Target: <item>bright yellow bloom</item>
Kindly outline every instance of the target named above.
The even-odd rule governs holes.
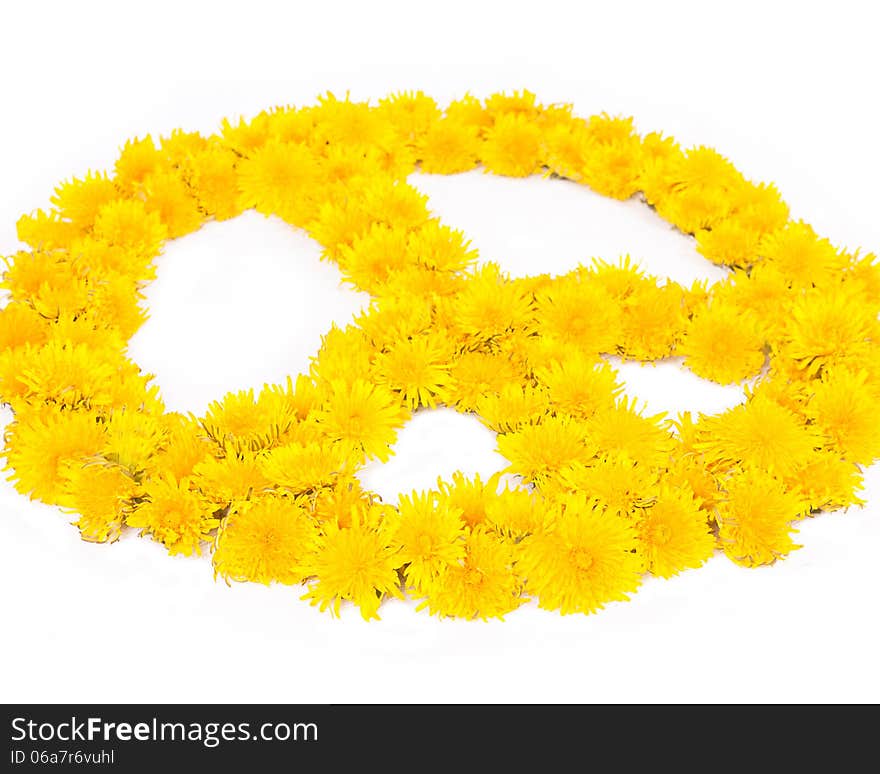
[[[526,590],[536,595],[541,608],[559,611],[563,614],[596,612],[609,602],[627,600],[629,593],[635,591],[640,582],[640,560],[636,554],[637,534],[628,521],[606,513],[583,493],[566,496],[558,507],[553,525],[545,532],[528,536],[519,544],[518,571],[525,580]]]
[[[480,152],[479,134],[477,128],[447,117],[434,123],[427,131],[423,139],[419,154],[422,171],[429,173],[449,174],[471,170],[477,165]]]
[[[273,483],[263,474],[260,454],[249,451],[237,452],[230,450],[222,457],[209,456],[197,463],[192,470],[192,485],[199,490],[205,499],[220,508],[260,496]]]
[[[508,113],[498,117],[491,129],[486,132],[486,137],[481,149],[481,160],[488,170],[497,174],[518,177],[525,177],[537,172],[541,165],[541,134],[537,127],[520,115]]]
[[[403,597],[396,568],[398,563],[394,549],[389,543],[388,534],[369,511],[365,513],[354,512],[351,526],[346,529],[330,522],[317,540],[317,550],[310,562],[309,574],[316,577],[303,599],[308,599],[322,610],[329,609],[338,616],[342,601],[350,601],[357,605],[364,620],[379,619],[378,607],[385,596]]]
[[[589,439],[588,432],[583,423],[567,418],[547,416],[540,423],[523,425],[518,431],[498,436],[498,452],[511,462],[508,471],[521,475],[526,481],[540,484],[570,465],[580,463],[588,464],[596,454],[597,448]]]
[[[267,215],[274,214],[293,224],[303,226],[316,214],[316,192],[320,179],[320,170],[314,154],[304,145],[271,140],[244,159],[240,160],[236,168],[239,188],[241,192],[243,204]]]
[[[435,492],[414,492],[410,495],[401,495],[398,504],[399,515],[392,542],[395,552],[395,567],[403,568],[403,573],[408,585],[418,590],[426,589],[431,582],[464,556],[464,546],[463,541],[465,525],[461,511],[438,497]]]
[[[276,447],[266,452],[255,464],[268,483],[274,484],[296,493],[314,490],[332,484],[338,475],[345,471],[347,460],[346,449],[340,445],[326,442],[302,444],[296,442]]]
[[[215,542],[213,560],[215,574],[227,580],[260,582],[267,585],[274,582],[290,585],[299,583],[311,573],[309,563],[317,542],[317,533],[315,525],[307,512],[287,497],[268,496],[236,504],[221,524]]]
[[[171,554],[200,554],[202,543],[209,540],[212,532],[220,524],[207,503],[192,489],[190,479],[186,478],[179,481],[168,475],[149,480],[144,485],[145,500],[126,517],[126,525],[141,529],[141,535],[148,535],[165,546]]]
[[[441,617],[478,618],[500,618],[526,601],[521,595],[521,584],[515,572],[513,544],[481,528],[468,531],[465,541],[465,556],[461,562],[450,566],[447,571],[429,583],[425,592],[425,598],[418,609],[427,607],[430,613]]]
[[[790,524],[803,511],[803,504],[796,495],[786,490],[782,482],[767,473],[754,468],[749,468],[741,472],[736,472],[726,484],[726,496],[718,509],[719,537],[726,554],[737,563],[749,566],[771,563],[799,547],[792,541],[791,534],[796,531]]]
[[[852,462],[865,465],[872,464],[880,455],[880,386],[870,383],[867,371],[853,372],[842,368],[824,373],[821,380],[813,381],[813,393],[808,406],[808,413],[829,440],[833,448]]]
[[[536,423],[550,408],[547,390],[512,383],[506,385],[497,393],[485,394],[476,401],[476,411],[482,421],[493,430],[500,433],[516,431],[525,424]]]
[[[717,416],[703,418],[701,425],[704,440],[699,444],[709,460],[726,465],[748,465],[786,475],[809,459],[821,441],[816,431],[790,411],[762,396],[758,396],[749,401]]]
[[[56,207],[62,217],[85,229],[92,226],[101,207],[117,198],[119,193],[113,181],[109,179],[105,173],[95,173],[90,171],[82,180],[75,178],[56,187],[51,203]]]
[[[557,409],[571,416],[587,418],[593,415],[598,411],[612,408],[623,387],[619,380],[616,370],[609,364],[599,359],[576,352],[562,360],[554,360],[547,365],[535,369],[535,376],[539,383],[547,387],[549,400]]]
[[[367,457],[387,461],[392,453],[390,446],[396,441],[396,431],[408,419],[408,413],[388,389],[379,385],[372,385],[362,379],[358,378],[350,382],[336,380],[332,382],[326,400],[321,409],[315,411],[315,417],[328,437]]]
[[[62,475],[69,466],[79,466],[96,456],[105,441],[105,426],[93,413],[78,411],[63,411],[20,417],[11,425],[7,433],[5,451],[7,462],[6,470],[13,470],[10,478],[20,493],[50,504],[66,503],[65,492],[66,482]]]
[[[282,394],[271,391],[261,391],[258,400],[254,398],[253,389],[229,394],[222,401],[215,401],[210,404],[207,412],[201,422],[206,434],[221,447],[229,446],[235,449],[249,449],[253,450],[268,447],[284,432],[288,429],[292,421],[292,413]]]
[[[599,502],[608,513],[623,517],[631,517],[637,515],[637,508],[649,507],[656,502],[660,489],[659,470],[634,461],[624,454],[617,453],[601,457],[589,464],[575,463],[561,470],[558,483],[561,491],[584,492],[591,498]]]
[[[66,491],[64,498],[72,512],[79,514],[79,518],[73,523],[79,528],[82,539],[91,542],[114,542],[121,534],[125,518],[140,490],[134,479],[120,467],[92,462],[87,464],[72,465],[65,471]]]
[[[673,488],[667,486],[661,488],[654,504],[640,511],[637,525],[641,554],[644,558],[646,569],[653,574],[667,578],[677,574],[682,570],[699,567],[712,555],[715,545],[715,538],[711,531],[707,515],[691,491],[681,487]]]
[[[420,336],[401,340],[376,356],[374,367],[377,381],[399,394],[404,404],[412,411],[420,406],[433,407],[446,400],[446,387],[450,380],[448,363],[450,350],[439,337]]]
[[[677,348],[677,354],[684,356],[686,366],[699,376],[723,384],[742,381],[756,375],[763,366],[765,358],[764,348],[765,342],[757,321],[749,314],[732,304],[715,303],[696,315],[689,324],[683,339]]]
[[[635,399],[621,398],[614,406],[598,411],[583,424],[591,444],[606,452],[615,452],[627,455],[633,460],[648,466],[664,466],[673,447],[673,439],[666,422],[664,413],[644,417],[640,412]]]

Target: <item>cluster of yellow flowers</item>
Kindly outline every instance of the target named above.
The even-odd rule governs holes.
[[[437,616],[497,618],[533,597],[546,609],[588,613],[635,590],[646,573],[667,577],[702,564],[718,548],[744,566],[771,563],[794,549],[792,522],[816,512],[860,503],[861,468],[880,456],[879,267],[874,256],[839,249],[790,216],[774,185],[751,183],[717,152],[704,146],[685,150],[669,137],[637,134],[630,118],[573,116],[570,105],[539,105],[531,92],[462,98],[443,109],[421,92],[393,95],[374,106],[326,95],[315,106],[277,108],[208,136],[180,131],[125,143],[111,175],[91,173],[58,186],[49,209],[19,219],[18,236],[29,248],[8,258],[2,284],[11,300],[0,312],[0,398],[15,410],[4,450],[18,491],[73,512],[84,540],[113,541],[128,526],[162,543],[171,553],[193,554],[210,544],[215,574],[229,580],[308,585],[307,598],[325,610],[350,600],[370,619],[385,597],[408,594]],[[157,388],[126,355],[126,341],[145,319],[141,293],[165,241],[192,232],[207,220],[232,218],[247,208],[278,216],[316,238],[348,283],[371,294],[371,308],[348,326],[328,331],[308,373],[254,393],[229,394],[199,418],[166,412]],[[463,234],[441,223],[406,177],[415,170],[447,174],[480,167],[508,177],[541,174],[566,178],[618,199],[637,196],[695,241],[702,256],[729,269],[723,282],[685,286],[646,275],[628,260],[580,266],[565,275],[510,278],[492,263],[481,264]],[[475,414],[494,431],[510,470],[486,481],[461,475],[390,504],[360,486],[356,472],[370,459],[385,460],[410,412],[440,404]],[[717,416],[648,416],[626,397],[607,353],[647,362],[677,356],[696,374],[720,383],[747,382],[747,402]]]

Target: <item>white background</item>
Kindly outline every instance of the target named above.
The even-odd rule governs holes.
[[[633,115],[641,131],[664,130],[684,143],[714,145],[750,177],[777,182],[793,212],[840,245],[880,248],[876,29],[869,3],[729,3],[458,3],[215,3],[5,3],[0,55],[0,255],[17,250],[14,222],[21,213],[44,205],[56,182],[90,168],[108,169],[125,138],[181,127],[211,131],[224,115],[248,114],[278,103],[310,103],[326,89],[372,99],[400,89],[422,89],[440,100],[526,86],[546,102],[571,101],[580,115],[603,111]],[[877,552],[880,541],[880,476],[876,467],[867,474],[867,508],[821,516],[801,526],[802,549],[777,566],[748,571],[721,558],[672,580],[647,582],[630,603],[613,605],[599,615],[564,617],[525,606],[500,623],[438,621],[402,602],[382,606],[383,621],[366,624],[350,609],[337,621],[299,601],[299,589],[214,583],[208,559],[169,558],[161,547],[133,536],[109,547],[84,544],[59,510],[26,501],[4,482],[0,489],[0,701],[530,702],[535,701],[876,701],[880,699]],[[228,390],[274,381],[304,368],[331,320],[345,323],[365,298],[338,286],[338,277],[306,236],[252,213],[170,244],[149,294],[152,318],[133,342],[132,354],[156,375],[170,406],[197,411]],[[687,241],[634,202],[615,203],[560,182],[499,180],[477,173],[453,178],[413,178],[448,224],[465,229],[485,259],[497,260],[513,274],[564,270],[597,254],[611,260],[628,251],[654,272],[680,279],[718,276]],[[393,462],[365,472],[365,481],[386,496],[431,483],[455,469],[489,473],[503,465],[490,434],[471,418],[442,411],[420,415],[402,432]],[[742,396],[670,368],[626,368],[627,389],[657,410],[721,410]]]

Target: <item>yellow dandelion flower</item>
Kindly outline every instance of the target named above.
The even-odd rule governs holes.
[[[462,353],[453,363],[450,370],[452,378],[452,382],[448,389],[449,402],[457,404],[460,410],[474,410],[480,398],[485,394],[498,393],[509,383],[523,383],[525,375],[519,364],[504,352],[494,353],[475,351]]]
[[[834,510],[865,503],[857,494],[863,489],[864,476],[858,466],[842,458],[832,450],[823,450],[815,453],[811,459],[800,466],[783,479],[786,487],[806,503],[805,512],[813,512],[821,510]]]
[[[180,176],[173,171],[162,170],[152,173],[144,180],[145,204],[147,211],[157,213],[166,227],[169,238],[175,238],[196,230],[202,225],[203,217],[197,201],[189,187]]]
[[[640,464],[623,454],[609,454],[601,457],[590,464],[576,463],[567,466],[560,471],[558,483],[562,491],[582,491],[592,499],[598,501],[609,514],[626,517],[635,515],[637,508],[650,507],[656,501],[660,490],[659,473],[657,469]]]
[[[381,385],[371,384],[358,377],[352,381],[334,380],[330,384],[326,401],[321,409],[315,411],[314,415],[329,438],[361,453],[366,457],[387,461],[392,453],[390,446],[396,441],[396,430],[404,424],[409,415],[391,391]]]
[[[338,475],[345,471],[347,462],[347,451],[341,444],[326,442],[320,443],[301,444],[295,442],[269,449],[255,464],[267,481],[295,493],[310,491],[332,484]]]
[[[339,246],[339,266],[345,279],[356,287],[372,292],[388,279],[391,273],[402,270],[409,265],[410,257],[407,251],[408,231],[403,227],[393,227],[380,223],[375,223],[368,231],[354,238],[351,246],[343,245]]]
[[[664,486],[659,491],[657,501],[652,506],[640,510],[637,526],[641,555],[648,571],[661,577],[668,578],[686,569],[698,568],[712,555],[715,545],[715,538],[711,530],[706,512],[702,510],[700,502],[688,488]]]
[[[494,120],[494,115],[485,109],[482,102],[470,94],[466,94],[463,98],[449,102],[445,111],[445,117],[462,125],[472,127],[479,132],[491,126]]]
[[[432,615],[470,619],[503,618],[504,614],[520,606],[525,600],[521,595],[521,584],[514,570],[514,551],[511,543],[481,528],[468,531],[465,541],[465,556],[461,562],[451,565],[446,572],[436,578],[428,585],[424,600],[417,609],[427,608]]]
[[[768,564],[798,548],[790,536],[795,532],[791,524],[803,511],[804,505],[797,495],[787,490],[782,482],[767,473],[754,468],[735,473],[725,484],[726,496],[718,507],[719,538],[726,554],[734,561],[745,566]]]
[[[163,417],[166,433],[166,440],[153,459],[153,470],[166,470],[177,480],[190,476],[196,464],[215,452],[216,448],[205,436],[198,424],[191,418],[178,413],[170,413]]]
[[[656,360],[670,355],[685,326],[684,295],[682,288],[675,283],[668,283],[660,288],[652,282],[643,284],[624,302],[619,335],[618,349],[625,357],[641,360]]]
[[[713,288],[713,302],[741,309],[753,320],[758,329],[768,341],[778,339],[786,326],[793,294],[785,280],[776,268],[764,262],[753,267],[747,272],[734,271],[729,282]]]
[[[231,151],[213,145],[205,150],[194,154],[189,161],[190,177],[190,184],[199,204],[207,214],[218,220],[225,220],[240,214],[243,208],[243,202],[237,188],[236,162],[238,157]]]
[[[351,527],[343,528],[331,523],[326,525],[324,532],[318,538],[316,552],[310,561],[310,574],[316,577],[303,599],[309,599],[313,605],[319,605],[322,611],[328,609],[338,616],[342,601],[350,601],[357,605],[364,620],[378,619],[378,609],[384,597],[403,597],[396,568],[395,549],[389,544],[388,533],[366,513],[354,511]]]
[[[273,483],[263,474],[261,454],[245,450],[237,452],[230,450],[225,456],[218,458],[211,456],[206,457],[194,465],[192,472],[192,485],[200,491],[206,501],[210,502],[219,509],[228,505],[260,496]]]
[[[630,198],[639,188],[639,183],[642,166],[641,159],[641,144],[636,136],[604,144],[593,142],[587,149],[587,156],[582,175],[583,181],[599,194],[616,199],[624,200]]]
[[[588,439],[588,432],[584,424],[566,417],[546,416],[540,423],[524,425],[518,431],[498,436],[498,452],[512,463],[507,470],[520,475],[527,481],[542,484],[544,480],[557,474],[565,467],[579,462],[586,464],[595,456],[597,449]]]
[[[115,164],[115,174],[114,181],[118,187],[128,194],[138,191],[144,180],[147,176],[163,165],[163,156],[157,149],[151,136],[147,135],[144,139],[138,139],[126,141]]]
[[[559,410],[571,416],[587,418],[593,415],[598,411],[612,408],[623,389],[616,370],[609,364],[597,358],[575,352],[561,361],[557,360],[552,361],[547,365],[536,368],[535,373],[536,380],[547,389],[550,402]]]
[[[89,315],[106,323],[114,328],[118,335],[127,340],[136,332],[147,319],[147,314],[140,302],[142,296],[138,290],[138,283],[128,277],[113,274],[94,280]]]
[[[106,173],[98,173],[89,171],[82,180],[75,178],[56,187],[54,195],[50,201],[58,211],[62,218],[69,220],[81,228],[90,228],[93,224],[100,208],[118,197],[119,193],[114,182],[107,177]]]
[[[105,440],[105,426],[94,414],[75,411],[63,411],[17,418],[7,431],[5,453],[7,464],[5,470],[15,471],[9,478],[20,493],[50,504],[56,504],[63,501],[64,485],[61,474],[67,466],[80,464],[98,453]]]
[[[702,230],[712,228],[730,214],[730,204],[729,199],[723,190],[716,188],[687,187],[673,190],[657,207],[657,212],[684,233],[693,235]]]
[[[401,568],[408,585],[418,590],[426,589],[434,579],[463,558],[465,550],[463,541],[465,524],[461,517],[461,511],[439,498],[435,492],[414,492],[410,495],[401,495],[398,504],[398,517],[391,543],[395,552],[395,568]]]
[[[648,416],[643,416],[638,409],[636,400],[623,397],[613,407],[600,410],[584,423],[584,427],[591,444],[609,453],[621,453],[644,465],[663,467],[667,463],[674,444],[674,440],[665,422],[665,413]]]
[[[716,476],[704,462],[701,457],[694,454],[686,454],[674,460],[665,477],[666,483],[671,486],[684,488],[693,493],[699,502],[702,509],[708,514],[713,513],[720,493],[719,482]]]
[[[190,479],[185,478],[178,481],[168,474],[163,474],[144,483],[143,490],[146,499],[126,517],[126,525],[140,529],[141,536],[149,536],[166,547],[170,554],[182,554],[188,556],[201,553],[201,543],[210,539],[210,534],[219,524],[209,506],[191,487]]]
[[[378,178],[363,189],[364,207],[383,223],[393,228],[404,229],[415,229],[425,224],[429,219],[428,197],[410,185],[390,179]]]
[[[504,536],[517,539],[529,534],[543,531],[547,524],[548,516],[544,500],[525,488],[512,488],[506,487],[494,498],[486,502],[486,524]]]
[[[440,174],[451,174],[463,172],[474,168],[478,162],[480,151],[480,139],[477,127],[462,123],[452,118],[447,117],[433,123],[428,129],[423,138],[419,150],[420,165],[422,172]]]
[[[441,272],[454,272],[463,271],[475,263],[478,255],[460,230],[453,229],[432,218],[409,234],[407,242],[407,250],[413,262]]]
[[[772,263],[786,279],[801,287],[810,287],[815,284],[828,284],[836,280],[846,263],[846,255],[838,251],[827,239],[819,238],[808,224],[801,222],[789,222],[785,227],[764,236],[761,241],[759,251],[764,260]]]
[[[316,215],[320,173],[318,163],[312,151],[304,145],[270,140],[263,145],[252,151],[248,157],[240,160],[236,168],[239,189],[242,195],[242,204],[246,207],[254,207],[257,211],[267,215],[274,214],[295,225],[304,226]]]
[[[513,383],[505,385],[500,392],[483,395],[476,401],[476,411],[482,422],[496,432],[505,433],[516,431],[525,424],[534,423],[551,409],[547,390]]]
[[[103,277],[119,276],[125,278],[138,289],[156,277],[156,268],[152,261],[153,255],[144,254],[139,251],[120,244],[112,244],[91,234],[72,242],[70,253],[74,263],[90,276]]]
[[[140,490],[134,479],[119,467],[92,463],[72,466],[63,473],[66,491],[64,498],[73,513],[80,515],[74,523],[80,531],[82,539],[91,542],[113,542],[119,538],[124,524],[124,520]]]
[[[497,174],[516,177],[525,177],[538,172],[541,167],[541,133],[537,126],[527,120],[523,116],[510,113],[498,115],[493,126],[486,131],[486,135],[480,151],[481,159],[487,170]]]
[[[703,440],[697,445],[711,461],[726,465],[746,464],[784,476],[809,459],[815,449],[821,445],[821,440],[815,431],[791,411],[762,396],[758,396],[745,403],[714,417],[704,417],[701,421]]]
[[[53,250],[68,247],[74,240],[82,235],[82,229],[72,222],[62,219],[57,211],[52,210],[47,213],[39,209],[32,213],[21,216],[16,223],[16,233],[19,240],[32,248],[40,250]]]
[[[209,437],[222,447],[229,446],[235,449],[249,449],[254,450],[270,446],[290,426],[292,415],[281,393],[263,390],[255,400],[253,389],[234,393],[230,393],[221,401],[215,401],[211,403],[205,416],[201,421],[202,426]]]
[[[389,344],[408,338],[428,333],[432,326],[432,308],[430,303],[420,303],[415,299],[405,299],[384,298],[373,302],[368,310],[356,318],[356,323],[374,349],[380,349]]]
[[[216,537],[212,559],[215,573],[227,581],[256,582],[268,585],[273,582],[289,585],[301,583],[310,573],[309,561],[317,543],[317,533],[315,525],[307,511],[285,496],[267,496],[248,501],[241,501],[235,504],[221,524]]]
[[[587,131],[587,124],[583,121],[571,121],[555,125],[545,130],[546,158],[547,166],[552,172],[560,177],[579,182],[584,181],[584,172],[592,141]]]
[[[863,363],[876,357],[873,338],[877,323],[877,310],[865,304],[854,292],[842,284],[825,290],[808,291],[795,300],[788,318],[781,348],[783,354],[795,361],[810,376],[816,375],[821,369],[842,366],[858,368]]]
[[[357,478],[350,476],[341,476],[336,479],[333,486],[320,489],[314,494],[312,505],[312,515],[320,523],[330,522],[342,528],[351,527],[354,512],[364,510],[376,504],[377,496],[364,489]]]
[[[376,355],[374,369],[376,380],[398,394],[403,403],[412,411],[420,406],[433,407],[446,400],[446,386],[450,380],[448,365],[451,347],[436,336],[415,337],[402,340]]]
[[[100,450],[103,458],[122,468],[131,475],[137,477],[151,466],[157,450],[163,446],[165,441],[165,427],[159,418],[151,413],[141,412],[131,409],[112,411],[106,416],[106,439]]]
[[[109,245],[122,248],[144,258],[151,258],[158,254],[164,241],[167,237],[167,231],[158,213],[148,211],[141,201],[119,199],[101,206],[97,213],[93,232],[96,239],[104,241]]]
[[[8,290],[11,298],[25,303],[37,295],[42,287],[60,284],[65,285],[81,277],[82,273],[77,266],[70,261],[68,253],[57,251],[47,252],[39,251],[31,252],[18,251],[15,255],[3,258],[6,268],[2,275],[1,288]]]
[[[682,340],[676,349],[676,353],[684,357],[684,364],[699,376],[723,384],[742,381],[758,374],[765,362],[765,342],[756,319],[731,303],[712,303],[708,308],[694,316],[688,325]]]
[[[107,386],[116,371],[116,366],[111,359],[119,356],[111,350],[97,351],[85,345],[71,345],[61,341],[51,340],[40,348],[25,347],[26,363],[19,378],[26,389],[28,400],[50,403],[62,407],[78,408],[90,405],[106,405],[109,401]]]
[[[711,229],[701,229],[696,232],[697,251],[706,258],[716,264],[733,267],[748,267],[758,260],[762,233],[759,229],[747,227],[737,216],[732,216],[715,223]]]
[[[240,117],[237,123],[233,124],[227,117],[223,119],[221,125],[221,136],[224,146],[241,156],[247,157],[264,145],[269,138],[271,128],[268,113],[262,112],[249,121]]]
[[[379,102],[378,114],[393,127],[398,137],[406,143],[417,143],[441,117],[441,111],[434,99],[426,95],[421,91],[406,91],[390,95]]]
[[[333,324],[328,332],[321,337],[321,346],[317,355],[312,357],[309,373],[313,380],[325,387],[334,381],[348,381],[352,374],[369,374],[376,349],[380,346],[372,346],[364,331],[351,324],[342,329]]]
[[[762,233],[769,233],[785,225],[789,218],[789,209],[774,184],[758,183],[739,184],[729,192],[737,220],[743,224],[746,228],[753,229]]]
[[[553,525],[547,531],[525,537],[519,545],[517,570],[525,580],[526,591],[537,596],[539,607],[550,610],[558,610],[563,614],[596,612],[609,602],[628,600],[628,593],[635,591],[641,581],[636,531],[628,521],[605,513],[583,493],[566,496],[557,507]]]
[[[880,389],[868,381],[868,373],[864,370],[857,372],[837,368],[824,374],[820,380],[812,382],[813,393],[808,405],[808,414],[831,443],[832,448],[852,462],[868,466],[880,456]]]
[[[160,148],[162,153],[173,166],[184,166],[189,162],[193,155],[205,150],[209,147],[209,140],[204,137],[197,132],[186,132],[180,129],[174,129],[170,136],[160,138]]]
[[[582,282],[574,278],[567,277],[559,279],[537,294],[536,301],[537,324],[542,333],[589,354],[597,354],[605,352],[615,352],[617,347],[617,333],[622,323],[620,309],[605,290],[593,283]]]
[[[523,328],[531,322],[533,316],[531,299],[520,286],[509,281],[496,264],[486,263],[470,274],[462,291],[455,300],[454,321],[458,329],[472,339],[480,341],[490,340],[509,331]]]
[[[343,247],[351,247],[356,238],[366,233],[372,224],[371,216],[360,200],[354,197],[349,197],[340,202],[323,202],[315,218],[308,226],[309,234],[325,248],[322,257],[336,261],[340,259]]]
[[[13,302],[0,309],[0,352],[28,345],[35,347],[43,345],[50,334],[50,330],[40,315],[24,302]]]
[[[319,99],[319,107],[315,109],[314,116],[316,131],[316,142],[349,147],[390,149],[394,146],[394,130],[378,111],[374,110],[365,102],[353,102],[347,99],[341,100],[329,93]]]
[[[494,93],[485,99],[485,111],[488,116],[496,121],[505,116],[519,116],[523,118],[535,118],[543,108],[536,101],[536,95],[528,90],[523,90],[510,93]],[[450,106],[447,112],[466,109],[470,106],[470,102],[466,99],[459,102],[456,107]]]
[[[459,471],[452,474],[452,482],[445,482],[438,478],[438,500],[452,510],[457,510],[468,527],[473,528],[484,524],[487,518],[488,504],[499,497],[499,474],[492,475],[487,482],[483,482],[477,473],[471,480]]]

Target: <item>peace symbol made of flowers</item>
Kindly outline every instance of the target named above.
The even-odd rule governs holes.
[[[670,137],[636,134],[631,119],[574,116],[569,105],[540,106],[529,92],[457,100],[443,109],[422,93],[397,94],[372,105],[325,96],[314,107],[280,107],[206,137],[177,130],[156,144],[149,138],[125,143],[111,176],[93,173],[58,186],[50,209],[20,218],[17,234],[29,248],[8,258],[2,285],[10,299],[0,313],[0,396],[15,412],[6,439],[7,468],[19,492],[69,510],[86,541],[114,541],[125,528],[136,528],[174,553],[194,554],[209,546],[215,573],[227,580],[307,584],[306,599],[336,612],[346,599],[371,619],[385,597],[411,595],[435,615],[498,618],[533,597],[543,609],[589,613],[635,590],[646,573],[667,577],[702,564],[717,548],[745,566],[771,563],[795,549],[793,522],[817,512],[858,504],[863,467],[880,455],[879,267],[874,256],[839,249],[790,214],[774,186],[749,181],[713,149],[682,150]],[[278,216],[317,239],[348,283],[372,295],[371,307],[350,325],[328,331],[307,375],[254,392],[228,393],[200,418],[165,412],[158,388],[126,354],[126,342],[146,317],[140,295],[165,241],[249,209]],[[431,217],[426,197],[406,183],[410,172],[456,173],[480,166],[498,175],[557,175],[619,200],[637,196],[687,235],[705,258],[730,270],[723,282],[685,286],[646,275],[628,260],[579,267],[564,275],[509,278],[493,263],[480,264],[462,233]],[[486,480],[461,474],[388,505],[360,485],[356,472],[369,459],[387,460],[398,431],[413,411],[442,404],[475,414],[495,432],[510,475]],[[645,361],[677,357],[696,374],[719,383],[746,382],[746,402],[717,416],[647,416],[625,396],[608,354]]]

